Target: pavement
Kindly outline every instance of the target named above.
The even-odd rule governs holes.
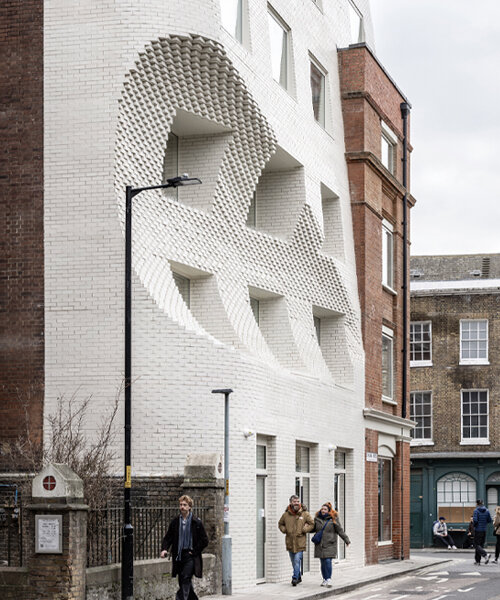
[[[447,563],[458,551],[449,552],[445,549],[437,555],[431,556],[423,552],[412,550],[410,559],[403,561],[388,561],[375,565],[371,565],[360,568],[356,565],[345,565],[340,569],[334,565],[332,578],[333,586],[329,588],[321,587],[321,574],[304,574],[302,583],[293,588],[288,580],[282,583],[270,583],[255,585],[250,588],[238,590],[231,595],[231,600],[275,600],[279,598],[293,600],[313,600],[323,598],[327,598],[354,590],[378,581],[382,581],[415,572],[424,568]],[[207,600],[227,600],[228,596],[217,595],[203,597]]]

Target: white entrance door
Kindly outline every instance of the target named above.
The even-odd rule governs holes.
[[[256,564],[256,576],[257,582],[265,582],[266,548],[266,515],[265,511],[266,499],[266,477],[261,475],[257,475],[256,484],[256,508],[257,512],[256,517],[256,539],[257,543]]]

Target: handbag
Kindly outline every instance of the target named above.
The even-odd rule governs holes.
[[[315,545],[321,544],[320,543],[322,539],[323,532],[326,526],[331,519],[327,519],[321,530],[315,533],[311,540]]]

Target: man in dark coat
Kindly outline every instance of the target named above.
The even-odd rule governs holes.
[[[482,500],[478,499],[476,502],[477,506],[473,514],[474,536],[475,558],[475,564],[479,565],[481,562],[481,558],[484,558],[484,563],[488,565],[491,555],[484,550],[487,526],[492,520],[489,510],[484,505]]]
[[[162,543],[161,557],[165,558],[171,548],[173,564],[172,577],[178,576],[179,588],[176,595],[176,600],[199,600],[193,588],[191,580],[193,575],[202,578],[202,551],[208,544],[208,538],[201,520],[192,514],[193,501],[188,495],[184,495],[179,498],[180,515],[172,520]]]

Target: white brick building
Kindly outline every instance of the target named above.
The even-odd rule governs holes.
[[[172,193],[148,191],[134,198],[133,263],[133,477],[181,473],[187,453],[223,451],[223,401],[211,389],[231,387],[231,532],[233,539],[233,588],[241,588],[261,579],[276,581],[290,577],[290,564],[276,523],[298,481],[313,511],[336,494],[352,544],[339,568],[364,563],[364,367],[336,48],[372,38],[368,0],[356,0],[359,15],[349,0],[272,0],[242,0],[241,14],[233,13],[231,1],[137,0],[80,1],[50,0],[45,3],[44,27],[45,311],[45,414],[52,412],[59,394],[91,393],[105,410],[123,381],[124,186],[153,185],[186,171],[204,183]],[[265,487],[266,548],[257,532],[256,497]],[[267,447],[265,465],[259,448],[259,471],[256,467],[258,445]],[[318,562],[311,558],[309,569],[318,571]],[[317,87],[313,103],[311,78]]]

